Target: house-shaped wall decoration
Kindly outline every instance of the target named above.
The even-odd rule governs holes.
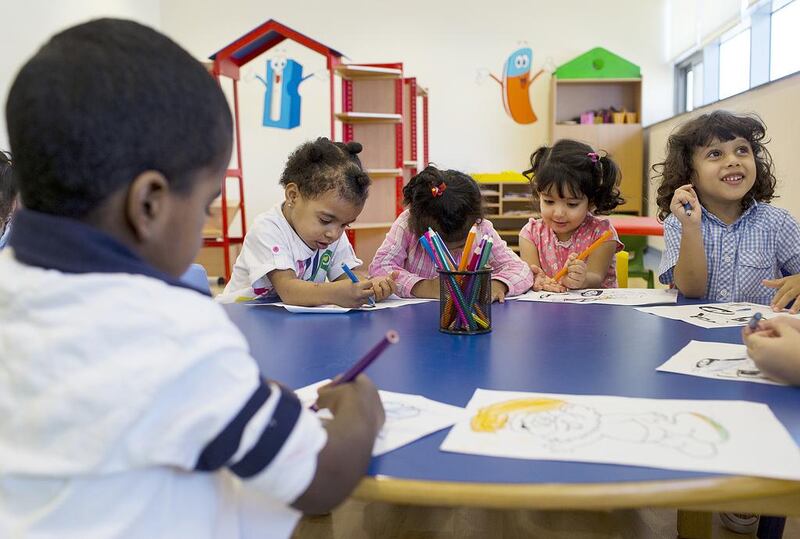
[[[204,235],[204,247],[222,247],[224,255],[225,280],[230,280],[230,245],[235,244],[242,244],[246,231],[241,148],[241,137],[239,111],[238,82],[240,78],[240,68],[285,40],[290,39],[326,57],[329,72],[331,141],[335,134],[334,97],[334,68],[341,63],[342,53],[274,20],[270,19],[254,29],[240,37],[210,56],[212,63],[209,69],[218,82],[222,77],[231,79],[233,84],[233,109],[236,168],[228,169],[221,190],[221,227],[211,236]],[[239,195],[238,204],[228,207],[227,186],[229,177],[237,180]],[[235,215],[239,215],[240,220],[241,236],[231,237],[228,231]]]
[[[559,79],[614,79],[641,78],[641,72],[640,67],[617,55],[601,47],[597,47],[561,65],[555,70],[554,75]]]

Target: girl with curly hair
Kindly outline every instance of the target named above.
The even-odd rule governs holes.
[[[304,306],[331,304],[347,307],[359,307],[372,299],[382,301],[396,290],[391,276],[369,280],[364,273],[354,272],[362,279],[353,283],[342,266],[353,268],[362,266],[344,232],[363,210],[371,180],[363,169],[357,154],[361,152],[363,146],[356,142],[341,143],[319,138],[300,145],[289,157],[280,181],[284,188],[285,200],[257,218],[245,237],[243,248],[235,263],[231,280],[217,300],[224,303],[278,297],[285,303]]]

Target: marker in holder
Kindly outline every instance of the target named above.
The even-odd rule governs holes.
[[[491,278],[492,272],[491,268],[486,266],[482,269],[475,271],[459,271],[439,270],[440,290],[440,331],[447,333],[461,335],[473,335],[491,332],[491,307],[492,301]]]

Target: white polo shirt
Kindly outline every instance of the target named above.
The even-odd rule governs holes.
[[[274,270],[294,270],[299,279],[314,282],[334,281],[344,273],[340,265],[345,262],[351,269],[362,265],[362,261],[357,258],[345,233],[324,250],[312,249],[299,237],[284,216],[280,203],[270,210],[259,215],[245,237],[243,247],[234,265],[232,276],[223,293],[217,296],[216,300],[223,303],[252,300],[258,298],[276,298],[277,294],[266,274]]]
[[[24,210],[17,215],[10,247],[0,253],[0,537],[119,538],[288,538],[300,514],[288,505],[306,490],[315,473],[317,456],[327,438],[317,418],[302,407],[294,393],[262,378],[246,342],[220,306],[203,295],[163,276],[109,237],[81,223]]]

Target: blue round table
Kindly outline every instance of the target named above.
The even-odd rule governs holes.
[[[264,375],[296,388],[342,373],[381,338],[388,329],[396,329],[402,338],[366,371],[380,389],[418,394],[463,408],[476,388],[553,393],[608,395],[651,398],[743,400],[766,403],[800,444],[800,389],[759,384],[720,381],[655,371],[658,366],[692,340],[741,343],[739,328],[710,330],[640,312],[629,306],[579,305],[509,301],[492,307],[493,332],[478,336],[455,336],[438,332],[438,302],[433,302],[372,312],[358,311],[338,315],[292,314],[279,307],[234,305],[226,306],[229,316],[243,332]],[[444,430],[372,460],[369,475],[356,490],[356,497],[402,503],[513,508],[605,509],[660,506],[702,510],[731,510],[792,515],[800,514],[800,482],[728,476],[629,466],[500,458],[441,452],[439,447],[448,432]]]

